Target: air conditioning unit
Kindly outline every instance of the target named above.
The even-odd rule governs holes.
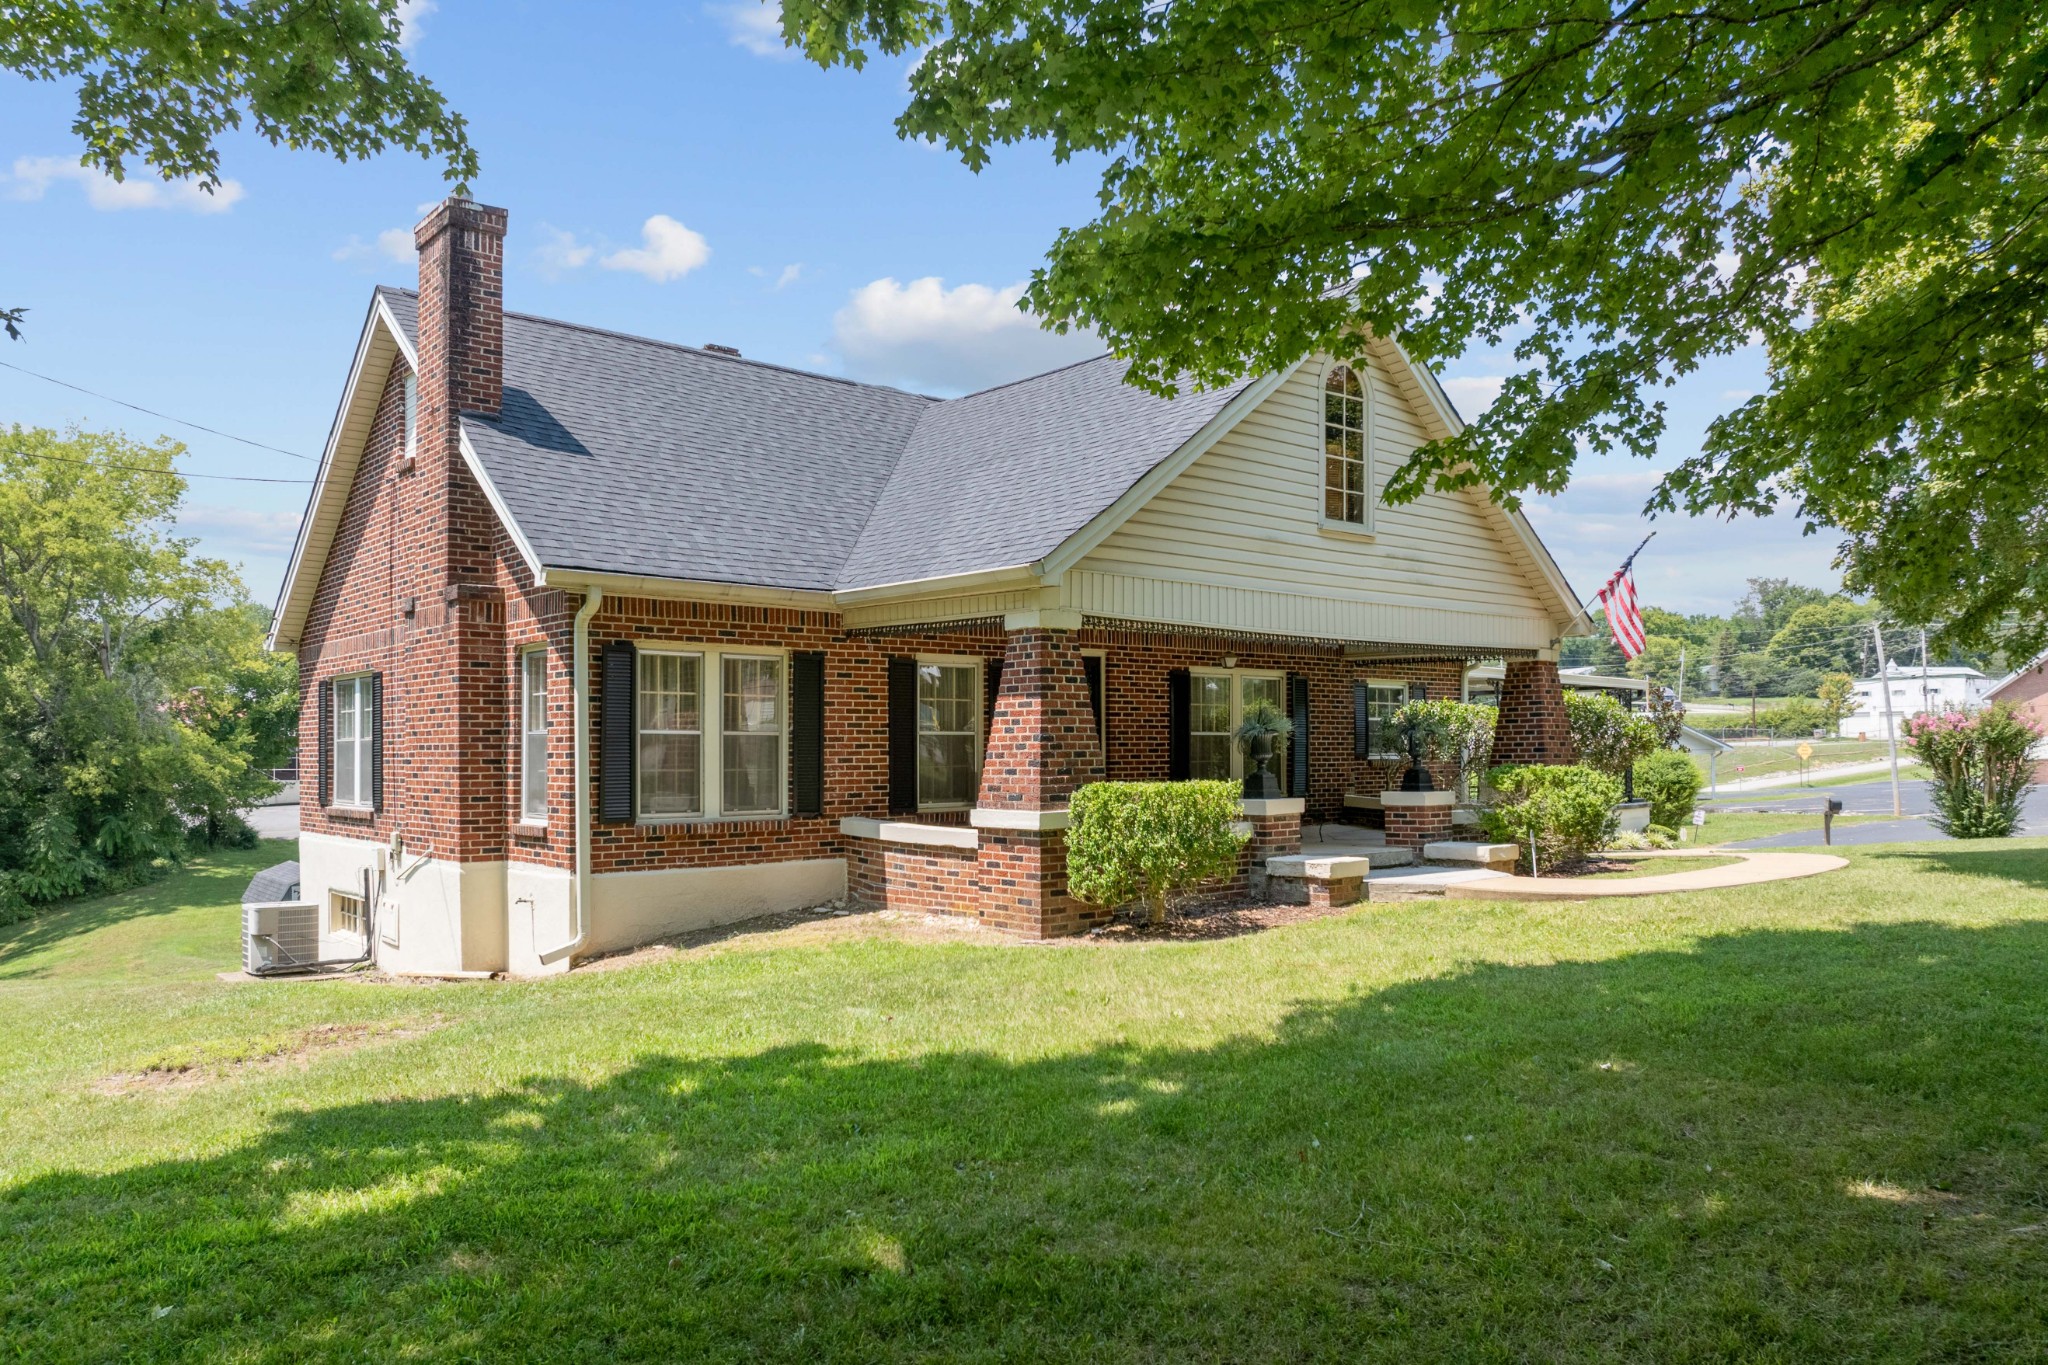
[[[244,893],[243,953],[245,970],[253,974],[315,963],[319,960],[320,905],[300,900],[299,867],[295,861],[269,867],[255,876]]]
[[[310,965],[320,960],[320,906],[310,902],[245,903],[243,943],[245,970],[252,974],[272,970]]]

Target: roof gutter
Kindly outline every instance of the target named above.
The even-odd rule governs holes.
[[[566,942],[540,953],[540,962],[550,965],[572,954],[587,940],[589,925],[588,904],[591,852],[588,624],[603,601],[603,589],[589,587],[574,617],[572,629],[573,743],[574,843],[571,905],[573,934]]]

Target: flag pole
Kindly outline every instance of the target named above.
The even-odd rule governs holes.
[[[1621,573],[1627,572],[1632,565],[1634,559],[1656,534],[1653,529],[1625,559],[1617,572],[1617,576]]]

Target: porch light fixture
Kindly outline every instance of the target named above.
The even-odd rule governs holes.
[[[1236,656],[1232,655],[1226,655],[1221,657],[1220,662],[1220,666],[1224,668],[1234,668],[1238,661]]]

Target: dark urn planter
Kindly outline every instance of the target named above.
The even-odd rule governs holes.
[[[1277,799],[1285,795],[1271,768],[1275,746],[1274,736],[1265,735],[1252,738],[1247,742],[1246,755],[1249,767],[1243,782],[1243,796],[1255,800]]]

